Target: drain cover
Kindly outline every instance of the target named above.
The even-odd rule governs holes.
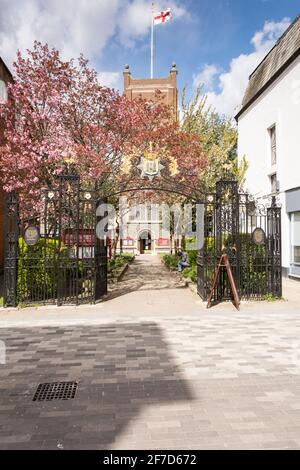
[[[44,401],[59,400],[63,400],[74,399],[78,384],[75,382],[56,382],[50,383],[39,384],[32,401]]]

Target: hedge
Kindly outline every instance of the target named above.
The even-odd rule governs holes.
[[[62,242],[61,245],[59,260],[57,255],[58,251],[58,239],[48,239],[40,238],[38,242],[33,246],[28,246],[21,236],[18,242],[18,277],[17,281],[18,291],[18,304],[27,300],[42,300],[46,294],[48,298],[55,298],[57,294],[57,282],[56,278],[58,271],[58,263],[63,261],[65,269],[65,275],[63,279],[59,279],[61,289],[63,283],[67,284],[68,280],[71,275],[72,261],[69,256],[69,250]],[[79,279],[82,275],[82,263],[80,260],[77,265]]]
[[[239,274],[240,278],[240,289],[256,292],[260,292],[266,289],[266,261],[267,251],[265,245],[257,245],[253,243],[251,234],[239,234],[239,250],[240,270]],[[215,274],[215,266],[218,261],[214,259],[215,253],[215,237],[206,237],[204,243],[204,251],[211,259],[211,269],[206,268],[207,280],[207,285],[210,285]],[[195,282],[197,281],[197,262],[198,250],[187,250],[188,256],[189,267],[185,268],[182,273],[185,278],[188,278]],[[167,254],[163,256],[163,260],[167,267],[173,270],[177,269],[180,258],[177,254]],[[223,234],[222,243],[226,247],[232,246],[232,236]]]

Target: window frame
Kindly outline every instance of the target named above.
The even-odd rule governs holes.
[[[270,173],[269,177],[271,188],[271,194],[273,195],[278,194],[277,184],[278,182],[277,177],[277,173],[275,172],[271,174]],[[275,185],[275,189],[273,189],[273,178],[275,178],[275,182],[274,180]]]
[[[294,228],[295,218],[295,214],[299,214],[299,218],[300,216],[300,211],[296,211],[292,213],[291,212],[290,223],[290,237],[291,255],[291,264],[294,266],[300,266],[300,259],[299,261],[295,261],[294,247],[299,245],[295,245],[294,242]]]
[[[270,149],[270,154],[271,166],[273,166],[277,164],[277,127],[275,122],[273,125],[268,128],[269,137]]]

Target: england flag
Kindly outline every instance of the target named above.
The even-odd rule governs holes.
[[[172,16],[171,14],[171,10],[170,8],[166,10],[156,14],[154,14],[153,22],[154,20],[154,25],[165,23],[170,20]]]

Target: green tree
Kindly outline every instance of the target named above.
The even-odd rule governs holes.
[[[218,180],[227,173],[235,176],[242,186],[248,166],[245,156],[238,165],[237,152],[237,140],[238,134],[237,129],[231,119],[225,116],[221,116],[213,109],[207,105],[207,98],[202,92],[201,85],[196,91],[194,96],[191,100],[187,100],[186,95],[186,90],[183,91],[181,107],[183,115],[181,126],[184,131],[198,136],[200,143],[202,149],[207,158],[207,164],[206,168],[201,176],[201,181],[204,190],[212,190]]]

